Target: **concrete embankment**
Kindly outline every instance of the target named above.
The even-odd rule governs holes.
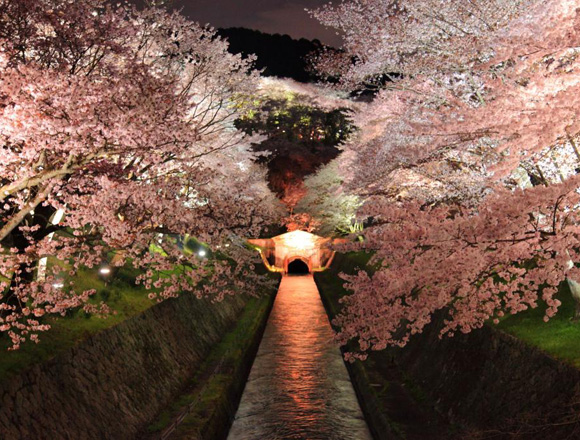
[[[183,295],[152,307],[142,314],[93,336],[71,349],[59,354],[55,358],[35,366],[0,385],[0,436],[3,440],[116,439],[132,439],[145,428],[172,400],[200,367],[211,350],[234,325],[247,300],[241,296],[228,298],[218,305],[206,300],[199,300],[191,295]]]

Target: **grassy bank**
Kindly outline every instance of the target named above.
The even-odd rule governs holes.
[[[571,319],[574,315],[575,303],[571,296],[567,283],[562,283],[556,298],[560,300],[562,304],[557,314],[546,323],[543,320],[546,308],[541,300],[537,308],[504,317],[497,326],[490,321],[490,325],[514,336],[530,345],[538,348],[553,357],[580,369],[580,321],[572,321]],[[324,282],[333,288],[338,298],[348,293],[342,287],[342,281],[334,275],[341,271],[348,273],[353,273],[355,267],[364,268],[371,255],[363,253],[351,253],[338,259],[328,276],[321,275]]]
[[[123,267],[114,270],[108,275],[99,275],[98,268],[81,268],[72,279],[68,277],[68,264],[49,257],[47,271],[51,270],[51,265],[57,264],[62,268],[65,281],[74,281],[75,290],[79,292],[93,289],[97,292],[91,296],[89,302],[96,305],[104,301],[113,313],[103,316],[87,314],[82,310],[68,310],[65,316],[52,315],[43,317],[42,323],[50,325],[50,330],[39,334],[40,343],[25,341],[16,352],[7,350],[13,345],[7,334],[0,333],[0,384],[22,371],[36,364],[41,363],[74,346],[96,333],[116,325],[143,312],[157,303],[147,297],[150,291],[140,285],[135,285],[135,279],[141,272],[129,263]],[[204,250],[208,258],[228,259],[219,253],[213,255],[207,246],[193,237],[187,236],[181,240],[181,246],[184,253],[189,255]],[[162,252],[154,242],[151,246],[151,252]],[[177,243],[177,237],[167,237],[166,239]],[[108,256],[113,259],[113,253]],[[163,276],[170,276],[169,272]]]
[[[75,279],[76,287],[82,290],[96,289],[96,293],[91,301],[97,303],[105,300],[114,312],[106,317],[101,317],[87,314],[81,310],[70,312],[64,317],[48,317],[45,322],[51,325],[51,329],[40,334],[40,342],[36,344],[31,342],[24,343],[17,351],[7,351],[11,344],[9,339],[5,336],[0,339],[0,383],[6,380],[23,370],[53,357],[60,352],[70,348],[91,335],[102,330],[113,326],[144,311],[156,303],[148,299],[147,293],[143,287],[134,285],[136,272],[128,268],[122,268],[107,280],[99,277],[96,270],[81,269]]]
[[[580,322],[570,320],[574,315],[574,303],[566,283],[562,283],[556,297],[563,303],[557,314],[547,322],[543,321],[546,306],[542,304],[536,308],[505,317],[496,327],[520,339],[530,345],[537,347],[554,358],[565,362],[579,369],[580,367]]]

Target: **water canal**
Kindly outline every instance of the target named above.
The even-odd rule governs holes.
[[[370,440],[371,436],[363,416],[339,350],[334,342],[331,328],[312,275],[298,276],[284,276],[260,346],[241,400],[228,440],[300,439],[317,440]]]

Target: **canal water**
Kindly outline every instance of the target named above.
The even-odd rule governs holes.
[[[368,440],[372,438],[362,414],[339,349],[333,341],[333,334],[312,275],[283,277],[278,294],[239,406],[228,440],[270,440],[285,439],[308,440]]]

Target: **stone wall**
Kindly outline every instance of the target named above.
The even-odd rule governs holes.
[[[487,326],[465,335],[459,334],[452,338],[438,339],[443,317],[437,315],[422,334],[414,335],[406,348],[390,348],[384,352],[371,352],[368,361],[349,366],[353,382],[363,401],[362,407],[377,439],[412,438],[478,439],[482,438],[539,440],[580,439],[580,370],[557,360],[492,326]],[[438,435],[434,432],[426,436],[398,435],[392,427],[395,420],[404,430],[413,428],[394,418],[402,407],[408,415],[425,405],[432,407],[441,418],[441,424],[449,423],[455,433]],[[344,292],[340,286],[342,282],[330,282],[342,271],[351,274],[356,266],[363,266],[351,255],[338,254],[331,270],[318,276],[317,281],[330,317],[334,316],[339,308],[338,297]],[[413,393],[421,405],[413,408],[400,399],[393,405],[388,394],[400,384],[392,369],[397,369],[405,380],[404,388],[414,387]],[[421,417],[413,417],[412,424],[421,424]]]
[[[439,324],[436,320],[423,334],[415,336],[405,349],[391,349],[396,363],[411,375],[428,394],[437,402],[437,408],[453,422],[470,425],[477,431],[497,430],[497,438],[548,438],[552,439],[569,438],[580,438],[580,371],[555,359],[511,336],[489,326],[465,335],[461,334],[451,338],[438,339]],[[507,433],[520,432],[516,436]]]
[[[131,439],[167,405],[201,363],[211,348],[234,323],[245,302],[242,297],[230,297],[220,304],[213,304],[205,300],[198,300],[190,294],[154,306],[142,314],[95,335],[73,348],[42,364],[38,365],[0,385],[0,436],[1,440],[118,439]]]

